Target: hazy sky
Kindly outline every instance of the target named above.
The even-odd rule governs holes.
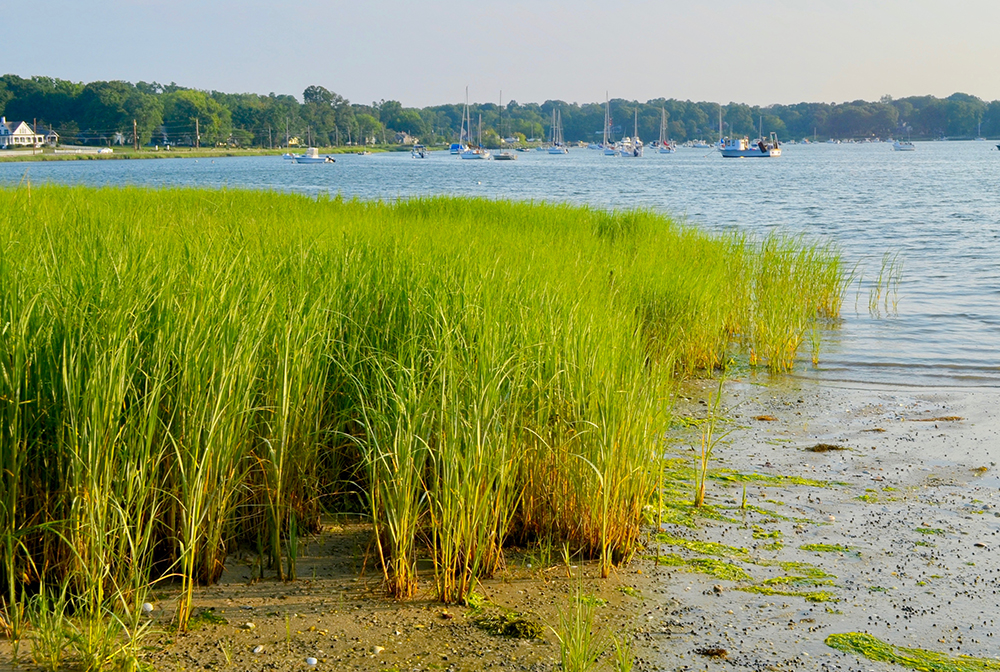
[[[590,102],[610,97],[644,100],[659,97],[757,104],[850,100],[930,94],[942,97],[958,91],[1000,100],[1000,3],[996,0],[699,0],[669,1],[513,0],[509,1],[295,0],[35,0],[17,6],[37,27],[5,25],[0,42],[0,71],[24,76],[43,75],[85,82],[96,80],[154,81],[228,92],[287,93],[299,98],[307,85],[320,84],[358,103],[393,98],[410,107],[461,101],[468,84],[472,101],[504,100]]]

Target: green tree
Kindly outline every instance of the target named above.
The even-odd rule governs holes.
[[[483,132],[483,146],[492,149],[499,149],[501,145],[499,133],[494,129],[491,128]]]
[[[369,139],[373,139],[377,142],[382,138],[383,127],[380,121],[370,114],[363,113],[354,115],[355,126],[356,130],[353,137],[357,138],[358,144],[366,144]]]
[[[162,123],[162,105],[156,95],[141,92],[127,82],[119,81],[96,81],[86,85],[80,94],[78,103],[81,114],[80,118],[85,124],[90,138],[109,142],[118,133],[132,141],[133,121],[140,145],[149,142],[153,133]]]
[[[201,91],[183,89],[163,94],[163,120],[167,136],[172,143],[211,146],[226,142],[232,134],[231,111]],[[200,139],[200,144],[196,133],[196,129]]]

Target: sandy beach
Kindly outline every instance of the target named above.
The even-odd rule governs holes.
[[[533,548],[510,552],[505,572],[480,586],[478,608],[432,603],[429,565],[419,598],[402,604],[382,598],[376,558],[366,556],[370,536],[363,520],[328,521],[322,534],[303,543],[298,581],[255,580],[256,558],[247,552],[230,556],[221,584],[197,591],[195,629],[180,636],[171,631],[172,587],[158,589],[147,658],[156,670],[228,669],[251,670],[308,670],[307,658],[316,658],[315,669],[454,670],[494,669],[551,670],[559,668],[558,628],[560,614],[573,614],[578,594],[595,606],[595,634],[610,646],[612,635],[630,640],[637,670],[887,670],[895,667],[836,650],[823,643],[831,633],[867,632],[892,645],[924,648],[951,655],[994,656],[1000,636],[997,590],[1000,473],[996,465],[999,391],[991,389],[932,389],[811,383],[791,377],[768,381],[730,380],[723,403],[729,436],[716,449],[708,492],[709,515],[697,517],[695,527],[664,521],[660,536],[651,527],[645,551],[604,581],[588,563],[563,562],[560,549]],[[476,625],[483,616],[524,617],[541,628],[534,640],[497,636]],[[673,458],[691,458],[700,430],[690,427],[671,430],[666,452]],[[704,416],[710,384],[689,391],[681,412]],[[22,643],[21,659],[30,662],[30,642]],[[10,642],[3,642],[0,657],[10,659]]]

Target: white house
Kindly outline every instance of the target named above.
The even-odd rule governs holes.
[[[0,148],[4,149],[21,146],[28,147],[39,147],[45,144],[55,145],[58,141],[58,134],[50,129],[43,129],[37,134],[30,125],[23,121],[19,122],[8,122],[5,117],[0,116]]]

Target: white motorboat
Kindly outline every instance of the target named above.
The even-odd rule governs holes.
[[[426,159],[429,155],[429,151],[424,145],[420,144],[415,144],[411,149],[411,157],[413,158]]]
[[[328,163],[335,163],[335,161],[332,157],[318,154],[318,149],[314,147],[309,147],[303,155],[296,155],[294,158],[295,162],[301,164]]]
[[[706,142],[702,140],[694,140],[691,146],[692,148],[701,149],[710,149],[713,147]]]
[[[893,144],[893,151],[915,151],[915,147],[913,143],[908,140],[903,141],[899,140],[895,140]]]
[[[775,133],[772,132],[768,140],[761,138],[752,144],[746,136],[739,138],[723,138],[722,145],[720,151],[724,158],[760,158],[777,157],[781,156],[781,150]]]
[[[643,156],[643,152],[644,146],[637,133],[637,115],[638,111],[636,108],[635,113],[634,129],[633,136],[624,138],[619,144],[617,148],[621,157],[631,157],[638,158]]]

